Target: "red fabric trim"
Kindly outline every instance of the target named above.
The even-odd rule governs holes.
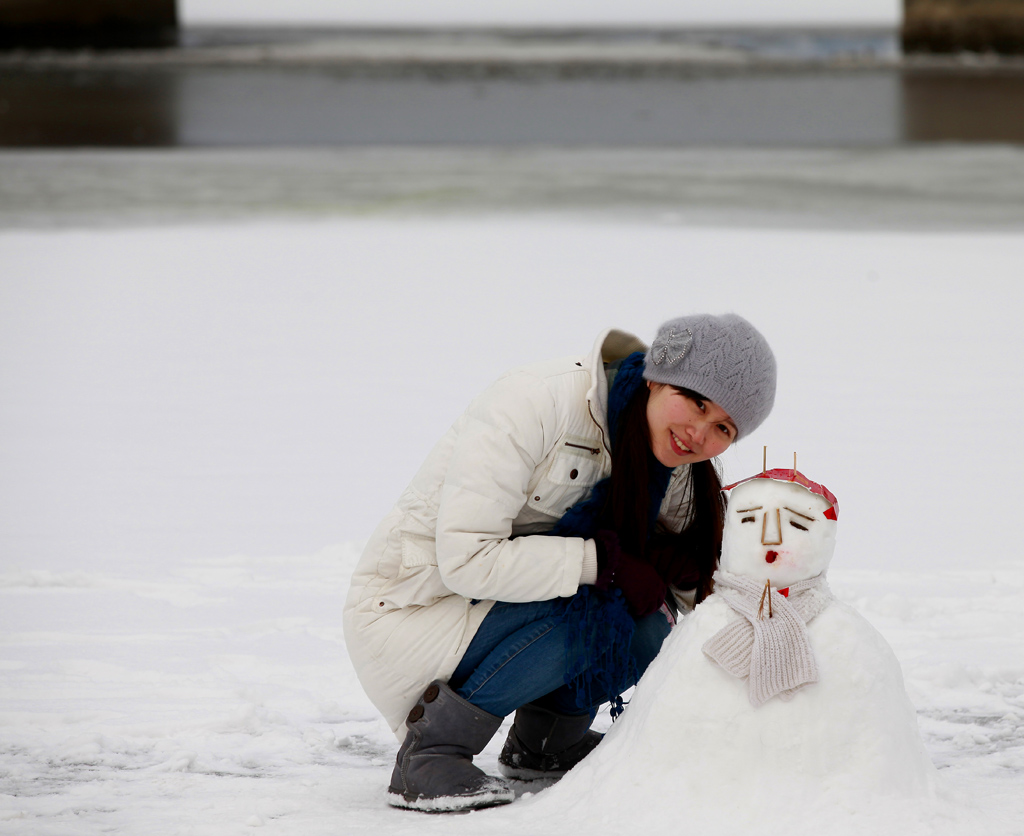
[[[831,503],[832,507],[825,512],[825,517],[834,520],[838,519],[838,500],[826,487],[809,479],[797,470],[789,469],[772,469],[738,481],[723,488],[722,491],[729,491],[740,485],[755,479],[768,479],[781,482],[792,482],[799,484],[815,494],[821,496]]]

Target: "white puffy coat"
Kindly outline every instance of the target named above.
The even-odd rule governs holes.
[[[405,736],[404,720],[429,681],[449,679],[493,603],[536,601],[574,595],[579,589],[587,546],[583,538],[542,536],[611,469],[606,421],[608,385],[604,365],[648,347],[626,332],[613,330],[602,333],[590,354],[539,363],[510,371],[475,400],[434,448],[398,502],[373,533],[354,572],[343,618],[349,655],[365,691],[401,740]],[[689,466],[674,470],[661,511],[660,524],[679,532],[688,518]]]

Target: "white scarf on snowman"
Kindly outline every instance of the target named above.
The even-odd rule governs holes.
[[[802,687],[818,680],[817,663],[807,635],[806,625],[834,599],[823,575],[791,584],[787,598],[772,588],[770,595],[770,612],[764,585],[746,577],[719,570],[714,575],[715,593],[743,618],[735,619],[708,640],[702,647],[703,652],[726,671],[739,678],[748,678],[748,695],[752,706],[758,707],[776,695],[787,701]]]

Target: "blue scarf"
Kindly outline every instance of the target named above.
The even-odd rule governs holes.
[[[589,710],[605,700],[611,700],[613,718],[621,709],[621,693],[637,682],[638,674],[630,649],[635,623],[628,611],[620,589],[611,589],[606,592],[591,586],[582,586],[570,601],[565,617],[568,629],[566,650],[568,662],[564,682],[574,691],[578,708]],[[623,411],[643,385],[644,352],[635,352],[620,362],[609,392],[607,416],[612,450],[618,442]],[[601,515],[610,487],[609,476],[596,484],[590,494],[570,508],[548,534],[558,536],[592,539],[601,526]],[[650,510],[648,520],[648,534],[652,533],[666,492],[672,469],[661,464],[648,452]]]

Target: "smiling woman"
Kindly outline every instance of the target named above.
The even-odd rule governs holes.
[[[411,484],[372,536],[354,575],[345,610],[345,638],[360,681],[402,742],[388,797],[394,806],[437,812],[483,807],[513,801],[512,788],[471,764],[508,713],[517,715],[499,762],[504,775],[522,780],[559,777],[591,751],[602,737],[588,730],[597,707],[633,685],[654,658],[676,617],[710,593],[721,544],[724,505],[713,458],[759,425],[773,408],[776,362],[765,340],[746,320],[732,314],[684,316],[663,325],[650,349],[631,334],[613,330],[601,334],[591,353],[514,369],[477,398],[434,449]]]
[[[718,456],[728,448],[737,433],[735,422],[722,407],[690,390],[665,384],[647,382],[651,393],[648,399],[647,415],[653,455],[665,466],[674,467],[701,461]]]

